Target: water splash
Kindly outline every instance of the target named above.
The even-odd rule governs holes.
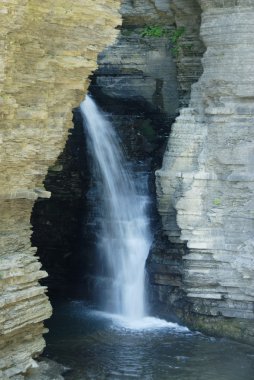
[[[106,268],[107,276],[111,279],[105,286],[109,286],[111,300],[107,299],[104,303],[112,305],[110,311],[124,316],[132,320],[139,319],[145,316],[145,293],[144,289],[145,279],[145,264],[151,243],[148,219],[146,214],[147,196],[138,194],[133,177],[126,168],[127,164],[116,134],[111,124],[107,119],[105,114],[98,108],[91,97],[87,96],[80,106],[81,112],[84,119],[84,126],[89,142],[95,166],[94,172],[102,186],[100,190],[101,203],[100,208],[101,212],[100,231],[98,238],[98,246],[101,252],[101,256]]]
[[[112,327],[114,329],[120,328],[121,329],[123,328],[127,330],[138,331],[152,331],[164,329],[167,329],[168,331],[182,333],[190,333],[193,335],[188,328],[177,323],[167,321],[159,318],[146,316],[140,319],[132,320],[123,316],[118,315],[90,309],[89,311],[90,315],[96,318],[99,318],[111,320],[113,322]],[[199,335],[200,333],[195,332]]]

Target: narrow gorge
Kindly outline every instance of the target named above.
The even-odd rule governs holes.
[[[253,34],[254,5],[252,0],[55,0],[53,5],[49,0],[0,0],[1,33],[0,76],[1,89],[0,170],[0,380],[120,379],[129,378],[163,380],[197,380],[200,372],[203,380],[251,380],[254,368],[254,224],[254,101]],[[113,195],[102,187],[108,181],[101,179],[91,155],[91,148],[79,105],[87,93],[99,106],[116,133],[117,144],[96,128],[98,136],[105,141],[98,150],[105,149],[106,137],[113,143],[101,160],[109,165],[105,172],[109,181],[115,180]],[[110,154],[118,143],[122,146],[124,157],[115,155],[120,167],[117,174]],[[112,317],[113,313],[131,316],[132,322]],[[147,260],[128,261],[142,253]],[[111,264],[103,262],[101,255],[108,255]],[[114,272],[112,284],[108,285],[110,271]],[[196,361],[203,356],[203,361],[199,368]],[[127,182],[126,177],[130,178],[136,190]],[[147,269],[136,270],[137,263]],[[220,364],[220,357],[224,357],[225,365]],[[147,217],[150,225],[143,227]],[[108,210],[113,202],[115,211]],[[139,278],[131,275],[139,271]],[[112,298],[118,307],[112,307]]]

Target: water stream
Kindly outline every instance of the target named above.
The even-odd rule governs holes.
[[[80,107],[84,120],[84,126],[93,160],[93,170],[97,185],[100,186],[100,201],[98,223],[98,239],[97,246],[104,270],[104,274],[108,279],[100,291],[104,293],[103,297],[106,309],[114,313],[120,314],[129,319],[136,320],[145,316],[145,294],[144,290],[145,276],[145,264],[151,242],[148,219],[146,213],[147,197],[143,194],[139,194],[133,177],[130,172],[117,136],[111,124],[104,113],[98,107],[90,96],[86,96]]]
[[[107,118],[97,107],[91,98],[87,97],[81,105],[81,110],[85,119],[85,129],[88,136],[90,149],[93,159],[93,174],[96,181],[99,195],[98,213],[96,215],[96,229],[98,229],[97,253],[102,263],[102,272],[106,279],[101,289],[103,304],[100,312],[82,300],[66,300],[53,302],[54,314],[48,323],[49,333],[46,337],[47,341],[46,356],[63,364],[71,369],[64,376],[66,380],[234,380],[253,380],[254,368],[254,348],[225,339],[204,336],[198,332],[192,332],[183,326],[147,316],[144,290],[145,276],[145,264],[151,241],[146,211],[147,199],[144,192],[140,192],[124,158],[118,139]]]

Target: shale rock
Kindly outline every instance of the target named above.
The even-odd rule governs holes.
[[[1,288],[0,307],[0,378],[5,380],[10,378],[21,379],[26,370],[34,365],[33,358],[44,349],[44,341],[41,334],[45,331],[42,321],[51,315],[51,308],[44,288],[38,284],[38,280],[46,276],[35,256],[36,248],[31,247],[30,238],[31,233],[30,218],[34,200],[40,197],[49,197],[50,193],[43,188],[42,183],[48,169],[52,165],[63,148],[71,125],[72,107],[79,104],[89,83],[88,76],[96,67],[97,54],[109,43],[113,41],[117,33],[114,29],[120,21],[118,10],[119,2],[111,0],[82,0],[78,1],[57,0],[53,1],[23,0],[1,1],[0,18],[0,86],[1,90],[0,147],[0,211],[1,215],[0,236],[0,284]]]
[[[176,74],[176,67],[170,44],[170,35],[174,32],[173,20],[171,12],[164,12],[160,11],[153,1],[145,0],[138,0],[134,2],[127,0],[123,0],[121,10],[123,21],[123,26],[115,44],[106,48],[99,56],[98,63],[100,68],[96,73],[96,84],[101,90],[105,96],[120,100],[138,102],[146,102],[147,108],[152,107],[175,118],[178,107],[178,100]],[[145,31],[148,26],[153,27],[158,27],[162,32],[161,36],[146,35]]]
[[[162,217],[163,230],[170,241],[176,243],[187,242],[188,252],[183,258],[183,279],[182,288],[186,293],[195,326],[200,326],[206,330],[228,335],[253,343],[254,319],[254,242],[253,238],[254,204],[254,163],[253,159],[254,139],[253,121],[254,111],[253,105],[254,95],[253,89],[254,71],[252,63],[254,51],[252,35],[254,31],[253,21],[254,13],[253,1],[201,1],[202,17],[201,33],[206,49],[203,59],[203,73],[199,80],[192,88],[189,107],[182,110],[173,127],[165,154],[162,167],[157,173],[157,190],[159,211]],[[178,1],[181,6],[186,5],[186,1]]]

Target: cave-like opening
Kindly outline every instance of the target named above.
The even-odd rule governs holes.
[[[51,199],[38,199],[34,206],[31,221],[33,227],[32,244],[38,248],[37,254],[43,266],[49,276],[41,282],[48,287],[50,299],[69,298],[93,299],[94,277],[98,263],[95,256],[96,228],[95,222],[96,204],[96,198],[94,194],[94,180],[91,175],[90,159],[87,149],[83,126],[83,121],[78,107],[73,112],[73,128],[70,132],[64,151],[60,155],[54,166],[50,167],[44,183],[46,189],[51,192]],[[160,167],[164,148],[172,118],[162,112],[159,107],[153,107],[141,97],[131,101],[114,98],[104,94],[96,79],[96,75],[92,78],[90,92],[100,106],[108,115],[122,142],[123,148],[136,177],[145,175],[148,180],[149,191],[151,195],[151,203],[149,207],[149,214],[153,232],[158,226],[158,216],[156,210],[155,197],[154,170]]]

